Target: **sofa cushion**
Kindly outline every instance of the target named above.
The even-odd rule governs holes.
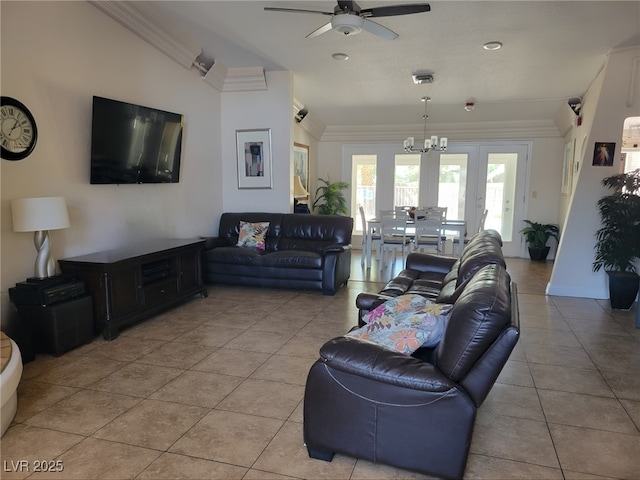
[[[281,232],[278,244],[278,250],[310,251],[320,253],[324,253],[329,249],[339,246],[350,246],[353,226],[353,218],[337,215],[317,215],[289,214],[283,216]]]
[[[255,223],[240,221],[239,228],[239,234],[236,246],[241,247],[257,248],[259,250],[264,250],[266,249],[265,245],[266,235],[269,228],[269,222],[259,222]]]
[[[275,213],[247,212],[245,213],[223,213],[220,219],[219,226],[218,238],[226,241],[227,246],[235,246],[238,242],[240,223],[241,221],[250,223],[269,222],[269,228],[265,240],[265,247],[266,251],[273,251],[277,250],[282,221],[284,214],[280,213]]]
[[[446,315],[452,309],[452,305],[434,303],[420,294],[409,294],[396,297],[382,304],[363,316],[364,326],[360,330],[361,338],[368,339],[388,346],[392,348],[391,344],[397,341],[402,343],[402,349],[394,348],[406,354],[409,348],[413,348],[409,354],[421,346],[430,347],[437,345],[443,334],[447,319]],[[420,344],[415,346],[415,339],[421,340]],[[380,332],[391,332],[395,335],[390,335]],[[416,335],[414,329],[422,332]]]
[[[435,362],[441,371],[455,381],[460,381],[475,364],[511,321],[511,308],[510,277],[503,265],[485,265],[479,269],[468,282],[451,310],[443,337],[435,352]]]
[[[371,328],[371,325],[367,325],[346,334],[346,336],[369,341],[380,345],[406,355],[410,355],[419,348],[427,341],[429,336],[427,332],[418,328],[410,327],[403,325],[392,325],[387,328],[377,329],[379,328]]]

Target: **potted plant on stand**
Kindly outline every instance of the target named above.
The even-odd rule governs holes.
[[[325,184],[317,188],[316,193],[316,198],[313,204],[313,209],[318,211],[319,214],[337,215],[338,214],[346,215],[348,212],[346,200],[342,190],[348,188],[349,184],[345,182],[332,182],[328,179],[326,180],[320,178],[318,179]]]
[[[595,257],[593,264],[593,271],[597,272],[603,267],[608,275],[609,282],[610,302],[612,309],[629,309],[633,304],[638,292],[640,280],[634,263],[640,256],[640,168],[634,171],[604,178],[601,183],[608,188],[613,189],[613,193],[602,198],[598,201],[597,206],[602,224],[601,228],[596,232]]]
[[[547,244],[549,238],[554,238],[558,243],[559,239],[559,226],[552,224],[542,224],[537,222],[533,222],[529,220],[523,220],[528,226],[519,231],[524,236],[525,241],[528,246],[529,253],[531,260],[538,261],[545,261],[548,255],[550,248]]]

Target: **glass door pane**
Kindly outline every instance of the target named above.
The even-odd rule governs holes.
[[[400,154],[395,156],[394,185],[394,207],[399,206],[419,206],[420,167],[420,160],[421,156],[418,154]]]
[[[461,220],[465,218],[465,209],[467,182],[467,173],[468,153],[459,153],[453,154],[441,153],[439,165],[438,204],[439,207],[447,207],[447,219],[454,220]]]
[[[362,223],[359,219],[359,206],[362,205],[364,209],[366,219],[376,218],[376,192],[377,170],[377,155],[352,155],[352,178],[351,182],[352,188],[351,211],[354,218],[358,219],[354,224],[354,233],[362,233]]]
[[[503,242],[503,253],[507,256],[522,256],[524,249],[524,244],[518,232],[523,224],[527,162],[529,148],[527,144],[515,144],[511,145],[480,146],[478,185],[478,204],[489,210],[485,223],[485,229],[496,229],[501,235]]]
[[[515,199],[515,173],[517,165],[517,154],[513,153],[490,153],[488,157],[485,199],[485,206],[489,211],[484,227],[497,230],[501,235],[504,241],[509,242],[513,240],[514,209]]]

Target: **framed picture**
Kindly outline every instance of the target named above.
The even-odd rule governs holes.
[[[592,166],[613,166],[613,157],[615,149],[615,143],[611,142],[596,142],[594,149],[593,161]]]
[[[237,158],[238,182],[238,188],[243,189],[272,189],[272,167],[271,144],[271,134],[270,129],[258,129],[256,130],[236,130],[236,136]]]
[[[309,146],[302,144],[298,143],[294,143],[294,176],[299,175],[301,178],[301,182],[305,190],[309,191]]]
[[[565,145],[563,165],[562,174],[562,180],[561,195],[568,195],[570,188],[572,172],[572,164],[573,158],[572,147],[572,143],[568,141]]]

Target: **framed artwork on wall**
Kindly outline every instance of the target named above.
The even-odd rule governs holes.
[[[236,137],[237,157],[238,189],[272,189],[272,166],[271,143],[271,133],[270,129],[255,129],[253,130],[236,130]]]
[[[615,149],[615,142],[596,142],[594,149],[593,161],[592,166],[613,166],[613,157]]]
[[[309,192],[309,146],[302,144],[298,143],[294,143],[294,177],[299,174],[303,187]]]

